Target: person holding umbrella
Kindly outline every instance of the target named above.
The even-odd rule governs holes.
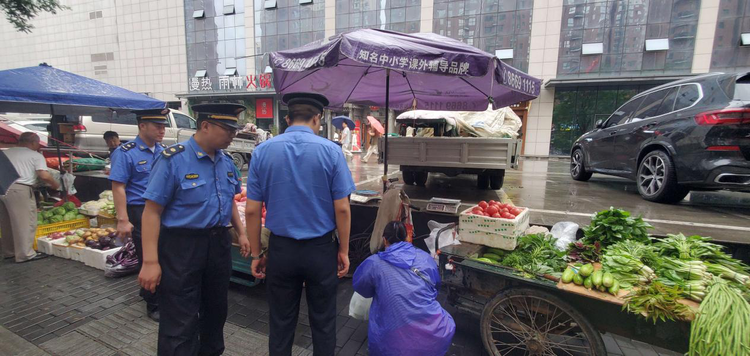
[[[267,278],[270,323],[269,350],[272,356],[290,356],[292,348],[303,286],[306,292],[315,355],[333,355],[336,347],[336,295],[338,279],[346,275],[349,268],[348,254],[351,212],[348,197],[356,188],[342,151],[336,143],[316,135],[323,110],[329,103],[323,95],[311,93],[288,93],[281,98],[289,108],[286,133],[265,142],[254,151],[248,173],[246,219],[252,259],[251,272],[257,279]],[[263,202],[267,208],[266,227],[271,231],[267,257],[261,256],[261,217]]]
[[[154,163],[143,198],[146,202],[142,218],[143,264],[139,277],[140,286],[154,293],[158,285],[160,319],[158,341],[158,355],[220,355],[225,350],[223,332],[228,310],[228,288],[232,269],[230,223],[239,236],[240,252],[246,258],[249,253],[249,244],[233,196],[241,191],[241,177],[230,156],[224,152],[238,132],[238,115],[246,108],[238,104],[199,104],[191,107],[197,114],[198,130],[190,139],[165,149]]]
[[[41,148],[39,136],[32,132],[25,132],[20,135],[17,147],[9,148],[3,152],[19,176],[9,188],[5,195],[0,196],[0,230],[2,234],[2,250],[3,258],[15,258],[16,263],[37,260],[48,256],[43,253],[34,252],[33,246],[37,225],[37,209],[32,187],[38,178],[44,182],[53,189],[58,189],[60,185],[47,170],[46,162],[43,156],[37,151]]]
[[[371,125],[368,131],[368,136],[370,137],[369,142],[369,146],[366,154],[362,157],[361,162],[368,163],[370,157],[374,154],[378,154],[378,141],[380,136],[380,132],[374,129]]]

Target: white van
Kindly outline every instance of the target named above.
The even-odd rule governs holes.
[[[122,143],[134,140],[138,133],[136,117],[134,113],[121,113],[123,114],[108,115],[80,116],[79,123],[74,126],[75,136],[75,146],[84,151],[94,153],[108,153],[108,149],[102,135],[107,131],[115,131],[119,136]],[[197,127],[196,120],[184,113],[170,108],[169,119],[164,138],[162,143],[168,146],[180,142],[188,140],[195,132]],[[231,154],[235,164],[241,169],[248,162],[255,147],[255,141],[236,137],[226,151]]]

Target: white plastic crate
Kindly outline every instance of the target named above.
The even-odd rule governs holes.
[[[52,244],[52,239],[49,238],[45,236],[38,238],[37,239],[37,251],[43,253],[51,255],[53,255]]]
[[[52,240],[51,244],[52,246],[52,254],[57,257],[68,259],[72,258],[71,257],[70,252],[68,245],[65,241],[65,237],[60,239]]]
[[[95,249],[87,248],[86,249],[84,261],[85,265],[101,270],[104,270],[106,266],[106,258],[111,255],[117,252],[121,248],[114,248],[104,251]]]
[[[84,256],[86,248],[84,247],[68,246],[68,251],[70,255],[70,259],[76,261],[84,262]]]
[[[516,207],[524,210],[513,220],[489,217],[471,214],[473,207],[460,213],[459,222],[458,237],[460,241],[483,245],[506,250],[514,250],[517,243],[517,237],[523,234],[525,230],[529,228],[529,212],[528,208]]]

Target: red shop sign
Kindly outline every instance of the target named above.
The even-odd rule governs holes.
[[[256,118],[274,118],[273,109],[273,98],[256,98]]]

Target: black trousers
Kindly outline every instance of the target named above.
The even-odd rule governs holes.
[[[314,356],[333,356],[336,344],[336,295],[338,282],[337,273],[337,259],[338,243],[331,232],[321,237],[307,240],[297,240],[272,234],[269,240],[269,246],[267,270],[267,284],[270,322],[269,349],[271,356],[291,356],[295,330],[298,320],[300,301],[304,282],[307,300],[310,324],[312,331]]]
[[[208,229],[172,229],[162,228],[159,240],[158,253],[162,274],[159,292],[160,319],[158,341],[158,356],[170,356],[221,355],[224,350],[223,329],[227,317],[229,280],[231,273],[231,238],[227,227]]]
[[[143,250],[141,234],[142,218],[144,207],[143,205],[127,205],[127,211],[130,223],[134,226],[132,234],[132,240],[133,240],[138,258],[138,272],[141,268],[143,259]],[[158,298],[156,294],[145,289],[141,288],[140,295],[146,303],[148,311],[152,312],[158,309]]]

